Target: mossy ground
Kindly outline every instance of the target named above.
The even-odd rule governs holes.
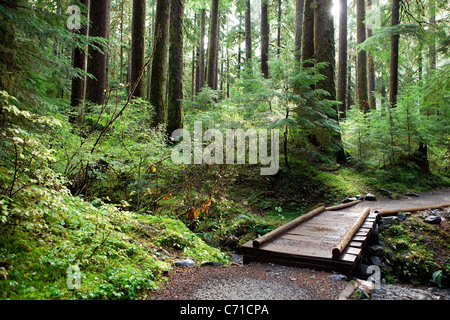
[[[382,270],[386,279],[391,282],[404,281],[416,283],[428,283],[432,280],[439,285],[449,286],[450,264],[450,228],[448,221],[444,220],[438,225],[432,225],[423,221],[422,213],[417,212],[415,213],[406,213],[406,220],[392,226],[380,233],[380,239],[384,242],[386,249],[386,261],[385,266]]]

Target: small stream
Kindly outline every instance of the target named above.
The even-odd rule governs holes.
[[[398,284],[382,284],[380,289],[377,289],[372,292],[371,300],[450,300],[450,288],[429,287],[422,285]]]

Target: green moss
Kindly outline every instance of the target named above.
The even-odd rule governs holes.
[[[153,216],[145,216],[121,210],[111,205],[101,204],[97,207],[62,192],[40,188],[36,188],[26,196],[21,196],[9,209],[14,212],[24,212],[23,216],[16,215],[15,225],[7,225],[0,234],[0,263],[2,274],[0,281],[0,298],[8,299],[136,299],[146,292],[157,288],[160,281],[162,272],[170,269],[174,259],[183,256],[188,256],[200,263],[206,261],[216,261],[227,262],[227,256],[218,250],[207,245],[190,231],[182,222],[169,218]],[[81,288],[72,292],[67,288],[68,266],[78,265],[81,272]],[[48,203],[39,210],[28,205],[30,199],[38,194]],[[159,253],[164,248],[175,252],[164,256]]]

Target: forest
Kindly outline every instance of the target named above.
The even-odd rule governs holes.
[[[13,0],[0,0],[0,299],[142,299],[150,291],[158,291],[174,261],[188,256],[199,263],[214,261],[229,264],[230,253],[239,250],[239,246],[318,206],[340,203],[344,198],[371,192],[380,197],[395,198],[405,194],[450,188],[450,13],[448,0]],[[247,133],[241,145],[245,155],[228,156],[231,149],[219,150],[216,143],[231,130]],[[68,275],[76,268],[82,285],[74,289],[67,285]],[[184,142],[176,132],[193,133],[193,148],[181,149]],[[261,133],[272,132],[264,147],[271,159],[261,155]],[[276,158],[277,170],[266,175],[260,173]],[[437,269],[450,270],[449,262],[426,271],[428,279]],[[259,133],[259,158],[250,135]],[[174,150],[184,150],[183,162],[174,161]],[[205,154],[197,157],[200,148]]]

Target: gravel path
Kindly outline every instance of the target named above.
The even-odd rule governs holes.
[[[169,274],[169,282],[159,291],[149,293],[147,299],[152,300],[332,300],[337,299],[348,283],[347,281],[335,280],[331,279],[332,273],[299,268],[287,267],[271,264],[264,264],[254,263],[247,265],[238,262],[235,266],[219,267],[189,267],[177,268]],[[373,202],[365,201],[346,210],[360,212],[362,208],[369,207],[372,212],[377,209],[423,206],[450,202],[450,190],[441,190],[420,194],[419,197],[411,196],[398,200],[383,199],[378,196],[378,201]]]
[[[268,264],[251,263],[247,265],[220,267],[191,267],[177,268],[175,272],[170,275],[170,282],[162,290],[150,294],[147,299],[156,300],[332,300],[337,299],[347,285],[347,281],[333,280],[329,278],[332,273]]]
[[[450,203],[450,189],[446,189],[444,190],[438,190],[430,192],[418,194],[418,196],[405,196],[402,198],[397,200],[393,200],[381,197],[377,195],[377,201],[364,201],[354,206],[343,210],[354,212],[358,212],[367,207],[371,209],[371,213],[379,209],[393,209],[407,207],[413,207],[431,205],[437,205],[445,203]]]

